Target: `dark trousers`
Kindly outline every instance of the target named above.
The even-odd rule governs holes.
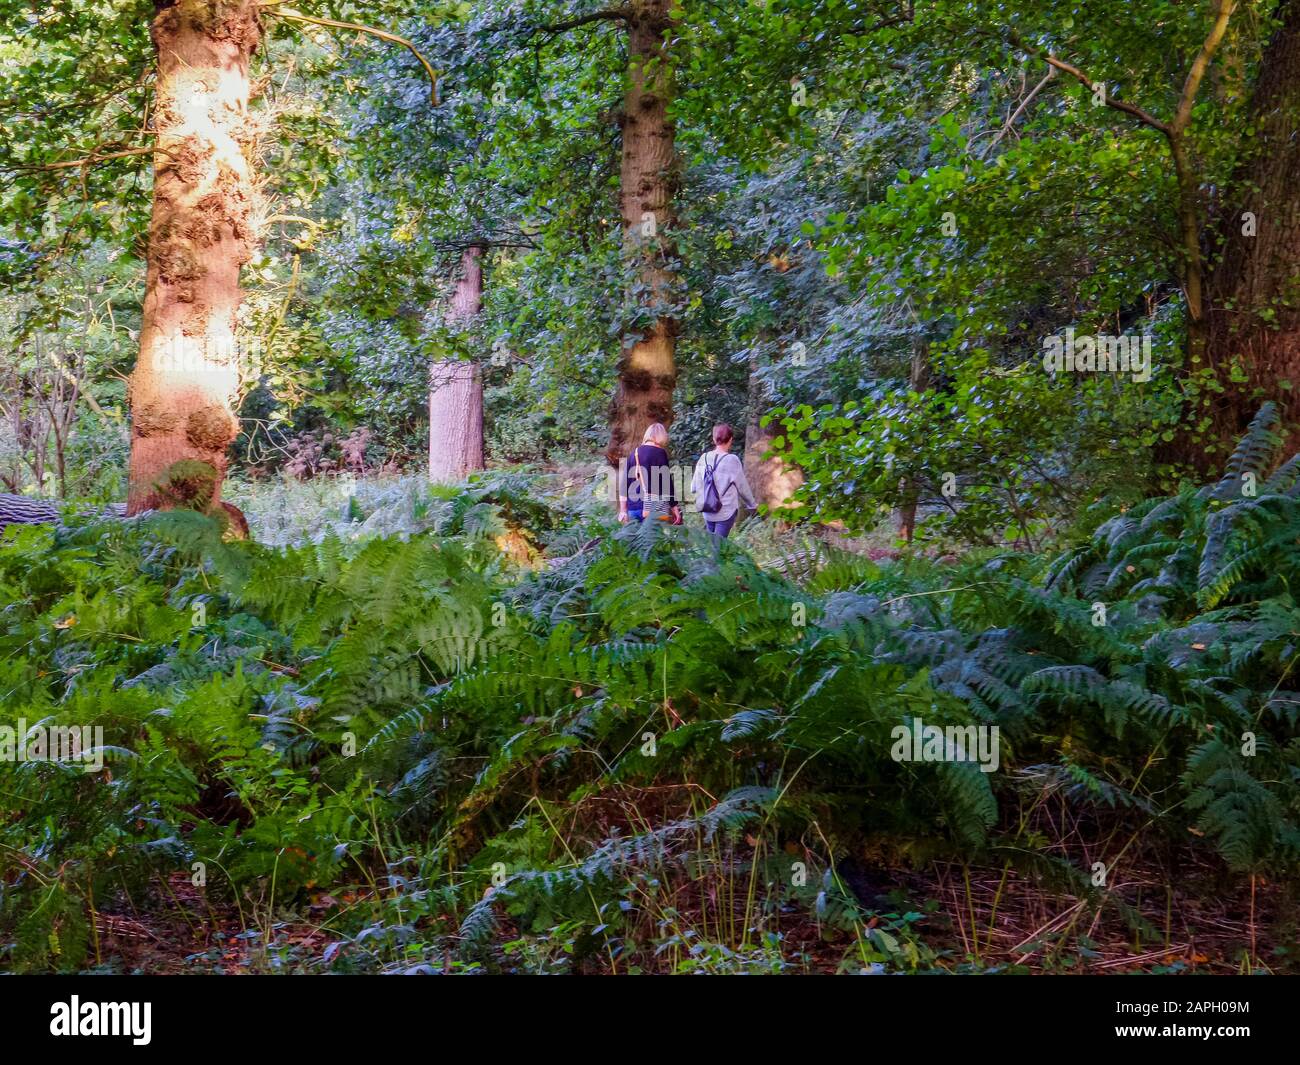
[[[727,538],[739,515],[739,508],[731,516],[722,521],[713,521],[705,519],[706,527],[709,533],[719,539]]]

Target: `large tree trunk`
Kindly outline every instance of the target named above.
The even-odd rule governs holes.
[[[1213,412],[1215,434],[1223,445],[1230,447],[1265,398],[1277,400],[1290,449],[1300,448],[1300,388],[1286,386],[1300,382],[1300,82],[1300,0],[1285,0],[1277,12],[1281,22],[1265,51],[1253,91],[1248,123],[1255,131],[1246,144],[1247,153],[1234,176],[1221,218],[1222,257],[1210,277],[1206,329],[1209,360],[1226,391]],[[1247,377],[1245,385],[1229,380],[1229,364],[1239,359]],[[1242,231],[1250,228],[1245,213],[1253,214],[1254,236]],[[1205,464],[1214,468],[1221,464],[1221,454]]]
[[[484,467],[483,424],[483,385],[478,363],[472,360],[438,360],[431,365],[429,407],[430,421],[429,444],[429,477],[432,482],[455,482]],[[483,286],[482,259],[484,249],[480,244],[465,248],[462,258],[462,271],[451,301],[447,319],[468,326],[481,310]]]
[[[151,29],[159,66],[154,113],[157,147],[140,354],[130,385],[132,429],[128,500],[129,513],[172,506],[218,507],[229,447],[239,429],[233,410],[239,377],[236,317],[241,297],[239,273],[255,249],[253,214],[257,198],[250,163],[256,132],[247,110],[250,96],[249,63],[261,37],[257,0],[159,0]]]
[[[675,255],[671,237],[676,170],[675,129],[667,114],[674,80],[664,36],[672,24],[668,13],[672,0],[632,0],[628,22],[629,71],[622,125],[621,204],[626,245],[637,258],[637,281],[643,307],[651,308],[655,319],[634,338],[625,338],[617,388],[609,411],[610,439],[606,457],[614,465],[642,440],[645,429],[654,422],[671,425],[673,394],[676,382],[675,353],[676,324],[669,309],[673,299],[674,275],[670,265]]]
[[[772,422],[764,426],[762,420],[769,410],[770,398],[758,372],[760,364],[756,349],[750,349],[747,403],[747,418],[743,462],[749,482],[757,502],[774,512],[786,506],[791,496],[803,482],[802,470],[787,464],[777,455],[768,455],[772,441],[781,431],[780,423]]]

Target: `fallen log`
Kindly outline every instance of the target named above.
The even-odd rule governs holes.
[[[62,521],[62,511],[59,505],[51,501],[10,494],[0,493],[0,531],[13,524],[46,524],[59,525]],[[227,536],[238,539],[247,539],[249,535],[248,525],[242,512],[232,504],[221,502],[221,507],[229,529]],[[100,508],[81,509],[77,512],[86,516],[97,516],[121,519],[126,517],[126,504],[110,504]]]
[[[35,499],[17,495],[0,493],[0,530],[11,524],[58,524],[62,518],[62,512],[58,504],[48,500]],[[98,511],[104,516],[122,518],[126,516],[126,504],[111,504]],[[94,510],[85,513],[96,513]]]

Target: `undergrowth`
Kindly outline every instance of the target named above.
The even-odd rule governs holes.
[[[1273,412],[1265,409],[1217,485],[1138,505],[1103,522],[1089,541],[1050,557],[1018,552],[877,562],[812,541],[759,562],[739,543],[715,547],[699,530],[608,526],[594,508],[540,494],[527,474],[486,476],[453,490],[393,487],[407,524],[376,536],[354,492],[348,525],[268,543],[223,543],[218,526],[196,513],[9,530],[0,547],[0,725],[102,725],[104,770],[47,759],[0,761],[0,966],[22,970],[79,970],[99,958],[103,913],[182,877],[261,935],[299,918],[325,931],[330,945],[302,964],[341,971],[924,971],[993,966],[975,940],[954,951],[934,903],[911,897],[884,870],[978,866],[1076,901],[1072,949],[1086,954],[1097,919],[1118,922],[1139,945],[1162,937],[1124,877],[1138,855],[1188,856],[1225,884],[1287,881],[1300,860],[1300,688],[1294,682],[1300,614],[1291,591],[1300,573],[1300,463],[1276,468]],[[998,772],[964,761],[895,761],[893,729],[911,723],[999,727]],[[1248,954],[1247,969],[1287,964]]]

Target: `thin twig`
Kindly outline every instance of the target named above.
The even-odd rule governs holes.
[[[1056,76],[1057,68],[1049,65],[1049,71],[1034,87],[1007,120],[1002,128],[986,148],[984,152],[985,159],[991,153],[993,149],[1012,129],[1017,121],[1041,90]]]

